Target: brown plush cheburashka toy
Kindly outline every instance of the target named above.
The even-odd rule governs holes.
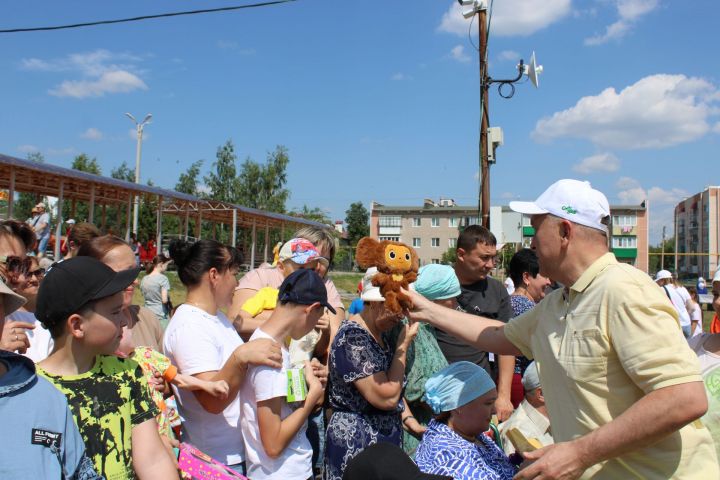
[[[408,289],[410,283],[416,281],[419,261],[417,254],[414,249],[400,242],[388,241],[378,241],[368,237],[364,237],[358,242],[356,250],[356,261],[359,266],[364,269],[377,266],[378,272],[373,278],[372,283],[380,288],[380,292],[385,299],[385,306],[391,311],[399,314],[405,309],[409,309],[413,306],[410,297],[401,292],[401,288]]]

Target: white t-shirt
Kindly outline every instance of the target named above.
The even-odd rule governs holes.
[[[165,353],[181,374],[192,375],[204,372],[220,370],[236,348],[244,343],[228,318],[218,310],[216,317],[190,304],[182,304],[176,311],[166,330],[163,343]],[[178,406],[179,413],[183,419],[184,440],[219,461],[229,465],[234,465],[244,461],[244,446],[239,426],[240,414],[240,401],[238,396],[223,410],[222,414],[214,414],[207,412],[197,400],[193,392],[173,386]]]
[[[690,326],[691,322],[689,314],[687,310],[685,300],[682,296],[678,289],[671,285],[667,285],[661,288],[666,292],[678,313],[681,326]]]
[[[266,454],[261,441],[257,416],[257,402],[287,396],[287,370],[291,368],[289,351],[282,345],[283,367],[279,369],[262,366],[250,366],[241,391],[242,412],[241,423],[246,453],[248,477],[254,480],[277,479],[306,479],[312,477],[312,448],[306,435],[307,420],[278,458],[272,459]],[[280,419],[284,419],[293,412],[292,406],[283,400]],[[259,328],[257,328],[249,340],[271,337]]]
[[[5,317],[5,322],[14,321],[19,321],[34,324],[36,328],[25,331],[29,340],[30,346],[24,355],[29,358],[35,363],[37,363],[47,358],[53,349],[54,343],[51,337],[49,330],[45,329],[42,325],[36,318],[33,312],[21,311],[16,311]]]

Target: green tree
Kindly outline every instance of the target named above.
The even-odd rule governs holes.
[[[22,192],[18,194],[17,202],[16,200],[13,207],[14,211],[13,216],[17,219],[23,220],[31,217],[31,210],[38,202],[43,201],[47,202],[46,199],[37,194],[28,192]],[[45,162],[44,156],[39,152],[33,152],[27,155],[27,160],[41,163]]]
[[[77,170],[94,174],[101,175],[101,169],[98,163],[96,158],[94,156],[92,159],[82,152],[81,154],[75,157],[71,166],[71,168]]]
[[[355,202],[345,211],[346,215],[345,222],[347,226],[348,238],[349,244],[354,247],[361,238],[369,235],[369,212],[364,206],[362,202]]]
[[[130,168],[128,164],[124,160],[120,166],[111,170],[111,176],[112,178],[126,181],[131,182],[135,182],[135,174],[134,170]]]
[[[209,197],[217,201],[236,203],[237,199],[237,190],[236,165],[237,157],[235,154],[233,142],[229,139],[224,145],[218,148],[216,155],[216,160],[213,164],[212,169],[205,178],[205,182],[210,190]]]
[[[288,149],[280,145],[274,151],[268,152],[264,166],[259,164],[248,157],[243,164],[238,179],[238,203],[252,208],[281,213],[285,213],[286,209],[285,205],[290,193],[285,187],[287,180],[286,170],[289,163]]]
[[[311,208],[306,205],[303,205],[302,209],[296,210],[290,210],[289,215],[300,218],[317,222],[328,225],[332,223],[331,219],[327,215],[323,210],[318,207]]]
[[[85,154],[82,153],[75,157],[70,168],[89,173],[100,175],[102,174],[101,169],[95,157],[91,158]],[[87,202],[77,201],[74,216],[72,210],[72,201],[67,200],[63,202],[63,218],[66,219],[73,218],[77,221],[87,221],[89,217],[89,207]]]
[[[198,183],[198,179],[200,174],[200,170],[204,162],[203,160],[199,160],[191,164],[191,165],[185,173],[181,173],[174,189],[178,192],[184,193],[195,196],[199,196]]]
[[[441,255],[441,260],[440,260],[442,264],[450,265],[454,265],[455,261],[456,263],[457,255],[456,248],[451,246],[448,250]]]
[[[674,238],[665,239],[664,245],[661,243],[655,246],[649,246],[649,272],[656,272],[662,269],[671,269],[674,264],[675,242]],[[664,265],[661,265],[662,259],[663,258],[662,253],[664,250]]]

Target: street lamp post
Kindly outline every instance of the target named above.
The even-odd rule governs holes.
[[[140,184],[140,165],[142,145],[142,141],[144,126],[150,123],[152,116],[150,113],[146,115],[143,121],[139,123],[132,114],[128,113],[124,114],[133,121],[136,127],[137,137],[136,155],[135,174],[135,183]],[[134,201],[133,218],[133,226],[132,231],[137,239],[138,227],[139,197],[139,195],[135,195]]]

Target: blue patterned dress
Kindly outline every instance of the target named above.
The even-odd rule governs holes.
[[[511,480],[517,471],[503,451],[499,449],[493,441],[483,434],[478,437],[478,441],[474,444],[466,440],[446,425],[435,420],[431,420],[421,442],[416,451],[415,460],[421,471],[425,473],[450,476],[456,480]]]
[[[510,298],[511,305],[513,312],[513,317],[517,317],[535,307],[536,303],[525,296],[519,295],[511,295]],[[527,368],[531,361],[527,358],[523,356],[517,356],[514,373],[522,376]]]
[[[341,480],[348,461],[370,445],[380,442],[386,442],[401,446],[402,428],[400,420],[401,403],[392,411],[379,410],[371,405],[360,393],[354,385],[354,381],[389,369],[395,350],[394,346],[385,341],[386,348],[382,348],[368,331],[355,322],[346,320],[342,323],[332,344],[329,360],[328,397],[329,406],[334,411],[327,426],[324,471],[324,480]]]

